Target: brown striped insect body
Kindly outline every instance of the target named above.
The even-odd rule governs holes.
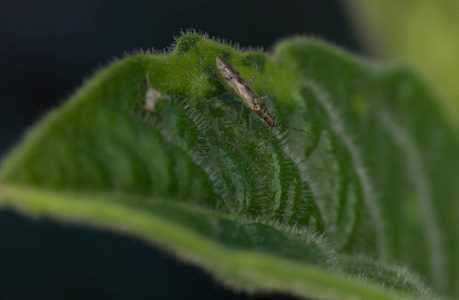
[[[265,101],[255,92],[249,83],[248,84],[235,68],[221,56],[217,55],[216,60],[216,65],[226,87],[240,98],[243,104],[260,117],[265,120],[266,124],[271,127],[276,127],[281,125],[275,122],[276,116],[268,111]],[[252,76],[254,78],[256,70]]]
[[[202,73],[220,82],[231,92],[237,96],[245,106],[265,121],[269,129],[276,127],[285,127],[285,128],[303,132],[309,134],[308,131],[285,126],[276,121],[276,116],[268,111],[264,97],[259,96],[251,86],[256,74],[258,68],[257,64],[245,58],[235,54],[250,63],[255,64],[255,69],[248,83],[233,66],[229,62],[219,55],[216,56],[216,64],[220,78],[218,79],[211,75],[207,74],[191,64],[190,65]],[[269,138],[262,144],[266,144],[271,139],[271,130],[269,130]]]
[[[285,126],[277,122],[276,121],[276,116],[268,111],[265,100],[255,92],[251,85],[258,69],[258,65],[248,59],[242,58],[245,60],[255,65],[256,68],[251,77],[249,83],[245,80],[233,66],[221,56],[217,54],[216,59],[216,65],[223,82],[227,89],[239,97],[242,101],[242,103],[266,122],[268,128],[279,127],[281,126],[286,128],[308,133],[307,131]],[[265,144],[269,141],[270,137],[269,137]],[[271,130],[270,135],[271,137]]]

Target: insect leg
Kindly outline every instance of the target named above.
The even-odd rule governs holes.
[[[241,104],[241,109],[239,115],[237,123],[238,124],[241,122],[244,110],[245,107],[242,105]]]
[[[255,65],[255,69],[251,76],[250,81],[249,79],[249,84],[251,85],[253,81],[258,70],[258,65],[255,63],[249,60],[244,58],[246,61],[250,62]]]
[[[249,117],[249,125],[250,129],[249,134],[245,136],[246,137],[237,142],[235,146],[233,148],[231,152],[232,153],[234,152],[239,145],[240,144],[246,139],[252,134],[252,116],[254,115],[250,114]]]
[[[249,135],[253,134],[252,133],[252,116],[254,115],[250,114],[249,117],[249,126],[250,128]]]
[[[267,126],[269,133],[268,139],[263,143],[259,146],[264,146],[270,141],[272,133],[272,131],[271,133],[272,127]]]
[[[219,125],[221,124],[217,124],[214,128],[211,129],[214,130],[219,127],[221,126],[225,126],[229,125],[238,124],[241,122],[244,110],[245,107],[242,105],[241,104],[241,108],[238,119],[236,122],[232,122],[226,123]]]

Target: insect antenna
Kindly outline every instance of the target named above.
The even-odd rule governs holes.
[[[310,135],[310,132],[309,132],[305,130],[295,128],[286,126],[282,124],[278,123],[277,122],[278,127],[280,127],[294,130],[306,133],[306,134]]]
[[[188,63],[190,66],[194,68],[201,73],[211,78],[220,83],[222,82],[216,77],[210,74],[209,74],[202,70],[190,63]]]

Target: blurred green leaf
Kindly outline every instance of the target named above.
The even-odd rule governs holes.
[[[252,64],[198,35],[186,35],[179,39],[174,51],[167,55],[133,55],[111,65],[91,79],[70,101],[46,117],[3,162],[0,172],[0,197],[4,205],[11,205],[28,214],[49,215],[67,221],[87,223],[136,235],[169,250],[178,256],[216,274],[221,282],[234,288],[252,291],[282,291],[301,296],[335,299],[379,299],[434,298],[430,286],[441,295],[458,296],[458,239],[457,172],[459,143],[430,91],[409,69],[396,66],[384,66],[361,61],[321,43],[304,39],[288,40],[277,46],[273,59],[259,52],[242,53],[260,66],[253,87],[262,95],[268,95],[267,104],[281,124],[310,131],[310,136],[298,131],[274,130],[267,145],[268,131],[263,121],[245,108],[241,123],[235,125],[242,105],[225,91],[220,83],[198,71],[216,76],[215,56],[224,55],[247,79],[253,70]],[[156,113],[147,116],[140,106],[146,93],[145,73],[149,75],[153,87],[171,99],[159,99]]]
[[[459,76],[459,20],[458,16],[459,10],[459,1],[449,0],[432,1],[426,0],[409,0],[405,1],[387,0],[343,0],[347,5],[349,11],[355,20],[355,27],[361,34],[365,43],[372,52],[382,57],[399,59],[411,63],[424,72],[437,86],[441,87],[448,97],[437,97],[441,102],[451,122],[459,129],[459,85],[457,84]]]

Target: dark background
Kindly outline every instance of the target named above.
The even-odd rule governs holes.
[[[137,49],[161,49],[169,47],[181,29],[193,28],[240,44],[244,47],[261,46],[269,51],[279,39],[297,34],[320,38],[355,53],[363,52],[341,2],[312,0],[250,1],[171,0],[167,1],[80,1],[73,3],[66,1],[8,1],[2,0],[0,6],[0,154],[4,156],[19,141],[26,130],[34,124],[47,112],[65,102],[66,98],[81,85],[83,79],[115,57]],[[9,209],[2,209],[0,213],[0,299],[229,299],[273,299],[286,298],[281,295],[259,295],[255,297],[244,294],[236,294],[218,285],[211,276],[192,266],[181,263],[169,254],[130,237],[72,225],[60,224],[46,218],[36,219],[26,218]]]

